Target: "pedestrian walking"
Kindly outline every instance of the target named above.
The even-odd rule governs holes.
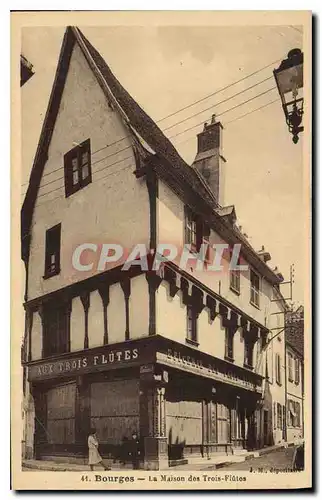
[[[129,449],[129,453],[130,459],[132,463],[133,469],[139,469],[140,453],[140,440],[136,431],[133,431],[132,436],[128,443]]]
[[[91,428],[90,433],[88,437],[89,460],[89,465],[91,470],[93,471],[94,469],[94,465],[100,465],[106,470],[111,470],[110,467],[109,467],[105,465],[101,456],[98,451],[98,447],[99,445],[98,440],[96,434],[96,430],[95,428]]]

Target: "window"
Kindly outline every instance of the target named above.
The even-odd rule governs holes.
[[[277,421],[277,411],[276,404],[274,401],[273,406],[273,428],[276,429]]]
[[[288,380],[291,382],[293,382],[293,357],[291,353],[288,353]]]
[[[87,185],[91,182],[91,163],[90,140],[88,139],[65,154],[64,159],[65,188],[65,192],[66,198]]]
[[[288,400],[288,425],[292,427],[300,427],[301,425],[301,407],[300,403],[290,400]]]
[[[250,288],[251,286],[250,295],[250,302],[254,305],[258,307],[259,307],[259,297],[260,279],[258,275],[252,270],[250,272]]]
[[[248,368],[253,368],[253,355],[254,343],[250,341],[245,340],[245,344],[244,361],[244,366]]]
[[[238,270],[230,269],[230,288],[235,292],[240,293],[240,271]],[[233,250],[234,249],[230,249],[230,261],[231,261]],[[240,265],[240,255],[239,255],[237,264]]]
[[[297,358],[294,359],[295,369],[295,379],[294,381],[297,386],[299,383],[299,359]]]
[[[44,305],[43,310],[43,357],[46,357],[57,354],[69,352],[70,310],[67,303],[61,303],[54,301],[56,302]]]
[[[61,234],[61,223],[51,228],[46,231],[45,254],[45,269],[44,278],[48,278],[52,276],[56,275],[60,273],[60,256]]]
[[[276,379],[276,383],[280,385],[281,385],[281,359],[280,355],[276,353],[275,360]]]
[[[296,402],[295,405],[295,409],[297,421],[296,424],[297,422],[297,427],[301,427],[301,407],[300,403]]]
[[[282,412],[282,405],[279,403],[277,403],[277,427],[278,429],[282,429],[282,419],[283,421]]]
[[[230,328],[226,327],[225,334],[225,358],[230,361],[234,361],[233,356],[234,358],[233,345],[234,331]]]
[[[191,245],[191,249],[194,251],[199,251],[200,247],[203,242],[203,226],[202,221],[190,208],[186,207],[185,214],[185,244]],[[208,239],[206,236],[206,242],[206,243]]]
[[[197,315],[193,307],[194,306],[188,305],[187,308],[187,341],[192,343],[197,344],[198,339],[197,332]]]

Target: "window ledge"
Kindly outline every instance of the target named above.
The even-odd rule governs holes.
[[[276,381],[276,384],[280,386],[282,386],[282,383],[278,381]]]
[[[250,300],[250,304],[256,308],[260,310],[260,308],[259,304],[257,304],[254,302]]]
[[[231,285],[230,286],[230,290],[234,293],[239,296],[240,294],[240,290],[237,289]]]
[[[254,366],[250,365],[246,363],[244,363],[243,367],[244,365],[244,369],[245,368],[252,371],[254,370]]]
[[[58,269],[54,271],[49,273],[45,273],[43,277],[44,280],[48,279],[54,276],[59,275],[61,270],[59,269],[61,268]]]
[[[225,360],[229,362],[234,363],[234,358],[233,358],[229,356],[225,355],[224,358]]]
[[[186,343],[187,343],[196,347],[200,346],[199,345],[199,342],[195,340],[187,338],[185,339]]]

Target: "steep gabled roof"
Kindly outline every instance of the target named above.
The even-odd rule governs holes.
[[[28,237],[32,219],[32,215],[44,167],[47,159],[47,155],[52,133],[59,108],[69,66],[72,50],[76,41],[78,42],[86,59],[96,76],[107,97],[119,111],[130,133],[133,128],[161,159],[166,160],[167,164],[173,168],[175,174],[185,180],[209,203],[215,207],[216,203],[210,190],[194,169],[183,160],[170,141],[161,130],[129,94],[116,78],[102,57],[77,27],[68,27],[65,32],[53,87],[38,146],[31,174],[28,188],[22,209],[21,220],[22,242],[28,244]],[[22,248],[23,260],[28,253],[27,248]]]
[[[259,268],[260,272],[268,278],[270,282],[276,284],[280,281],[269,267],[263,263],[247,240],[238,233],[228,220],[217,212],[219,206],[207,183],[199,172],[184,161],[168,138],[123,87],[114,75],[102,57],[77,27],[68,27],[65,32],[55,77],[29,181],[28,187],[21,212],[21,226],[22,258],[26,263],[29,257],[30,239],[30,234],[33,212],[43,172],[48,156],[48,150],[59,109],[68,71],[72,52],[74,45],[78,43],[85,57],[105,95],[111,105],[117,108],[131,137],[137,145],[139,136],[142,140],[140,146],[149,154],[158,173],[168,179],[175,180],[175,184],[183,191],[185,187],[189,187],[200,203],[207,207],[207,213],[220,232],[226,237],[230,237],[233,241],[242,243],[248,259],[251,264]]]

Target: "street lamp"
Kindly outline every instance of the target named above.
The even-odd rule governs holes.
[[[303,52],[297,48],[289,51],[287,59],[283,60],[278,68],[273,71],[277,86],[279,92],[286,121],[289,131],[293,136],[292,140],[296,144],[299,139],[298,134],[304,130],[304,126],[300,126],[302,121],[304,99],[299,94],[300,89],[303,89]]]

